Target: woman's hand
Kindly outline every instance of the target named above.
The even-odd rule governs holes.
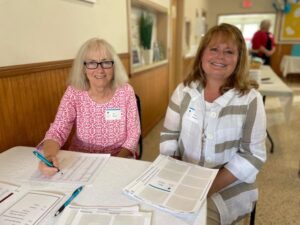
[[[56,141],[49,139],[50,140],[45,140],[43,144],[42,151],[45,158],[51,162],[52,162],[54,167],[50,167],[45,164],[46,163],[40,162],[38,168],[44,175],[48,177],[52,176],[56,173],[58,172],[59,164],[59,162],[56,156],[58,153],[60,147],[58,143]]]
[[[237,179],[231,172],[224,167],[219,170],[217,175],[213,182],[213,183],[207,195],[207,197],[209,197],[213,195],[213,194],[218,192],[222,189],[226,187],[236,181]]]
[[[58,160],[56,156],[51,156],[53,157],[47,157],[47,159],[51,162],[52,162],[54,167],[50,167],[45,164],[44,162],[40,161],[38,167],[41,172],[47,177],[51,177],[52,176],[58,172],[59,164]]]
[[[133,157],[132,152],[125,148],[121,148],[118,154],[114,155],[114,156],[126,158],[130,158]]]

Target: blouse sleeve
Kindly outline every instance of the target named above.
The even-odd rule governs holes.
[[[54,121],[50,126],[49,130],[47,131],[43,141],[38,145],[41,145],[45,140],[49,139],[53,140],[59,143],[60,146],[63,146],[67,139],[70,133],[74,123],[76,117],[76,113],[74,89],[72,87],[68,87],[61,100],[56,116]]]
[[[127,131],[126,140],[122,146],[122,147],[127,149],[130,150],[135,157],[138,155],[137,150],[137,146],[138,142],[141,132],[139,116],[137,106],[135,94],[133,88],[129,85],[128,84],[128,88],[126,111],[126,122],[127,126],[126,127]]]
[[[240,180],[247,183],[252,183],[256,178],[257,174],[266,160],[266,149],[265,145],[266,131],[266,118],[264,106],[261,95],[257,92],[256,96],[250,101],[243,129],[243,133],[241,138],[239,150],[238,149],[237,153],[225,166],[232,174]]]
[[[171,99],[170,99],[166,114],[165,119],[163,126],[163,128],[160,135],[160,153],[164,155],[174,156],[179,157],[180,155],[178,143],[178,141],[180,133],[180,105],[182,97],[182,90],[183,86],[181,83],[176,89],[172,95]]]

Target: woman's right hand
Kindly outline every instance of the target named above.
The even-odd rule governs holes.
[[[44,141],[42,149],[43,154],[47,160],[48,160],[53,163],[53,166],[55,167],[50,167],[41,161],[40,163],[39,161],[39,165],[38,167],[39,169],[45,176],[50,177],[57,173],[58,171],[59,166],[59,162],[56,156],[57,156],[58,152],[60,148],[59,143],[55,141],[50,139]]]
[[[39,163],[38,169],[39,167],[39,169],[42,173],[44,175],[47,177],[51,177],[52,176],[58,172],[59,164],[58,160],[56,156],[51,156],[53,157],[47,157],[48,160],[53,163],[54,167],[50,167],[46,165],[46,164],[41,161]]]

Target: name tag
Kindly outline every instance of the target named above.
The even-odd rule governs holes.
[[[191,107],[189,107],[187,111],[187,114],[190,119],[195,120],[197,121],[198,117],[197,113],[196,112],[195,108]]]
[[[109,121],[114,120],[120,120],[121,118],[121,109],[113,108],[109,108],[111,109],[107,109],[105,112],[105,120]]]

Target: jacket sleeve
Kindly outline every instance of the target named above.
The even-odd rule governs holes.
[[[263,164],[266,160],[266,148],[265,144],[266,132],[266,118],[264,106],[261,95],[256,91],[257,95],[249,103],[241,138],[240,143],[239,149],[235,155],[225,166],[230,172],[240,180],[247,183],[251,183],[255,181],[257,175]]]
[[[175,156],[180,156],[179,148],[178,145],[178,141],[180,133],[180,122],[181,118],[180,113],[180,105],[182,97],[182,94],[183,84],[180,84],[176,89],[172,95],[171,99],[170,99],[166,114],[165,119],[162,130],[160,136],[160,153],[164,155]]]

